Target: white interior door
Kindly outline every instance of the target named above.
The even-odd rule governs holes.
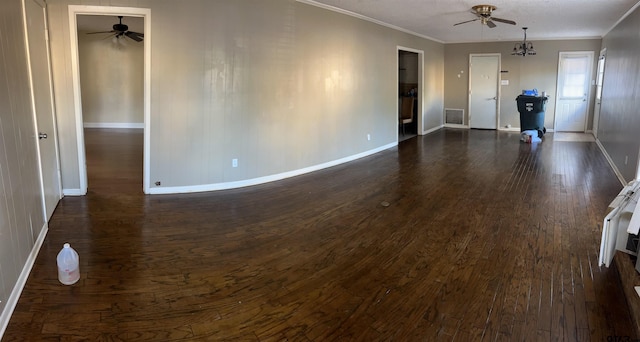
[[[596,138],[597,136],[597,132],[598,130],[600,113],[602,93],[602,89],[604,74],[604,70],[606,54],[606,49],[603,49],[600,53],[597,66],[596,85],[595,103],[593,125],[593,133]]]
[[[560,52],[558,74],[556,104],[556,108],[555,131],[584,132],[586,128],[589,100],[589,90],[590,86],[591,70],[593,63],[593,51],[586,52]]]
[[[24,6],[27,34],[30,74],[32,93],[32,103],[35,114],[36,125],[39,135],[39,150],[44,208],[47,222],[62,196],[57,141],[57,135],[54,118],[53,100],[46,19],[46,6],[42,0],[24,0]]]
[[[484,54],[474,55],[470,55],[469,76],[469,119],[471,128],[488,129],[497,129],[498,125],[498,121],[497,117],[498,111],[498,98],[500,62],[500,54]]]

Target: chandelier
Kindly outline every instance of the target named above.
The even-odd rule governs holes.
[[[531,42],[527,42],[526,39],[526,33],[527,27],[523,27],[524,33],[524,39],[522,43],[516,43],[511,54],[512,55],[523,56],[523,57],[527,55],[536,55],[536,51],[535,51]]]

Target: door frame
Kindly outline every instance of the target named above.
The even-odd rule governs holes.
[[[50,134],[54,144],[55,158],[55,169],[57,181],[57,192],[58,202],[63,196],[60,160],[56,113],[55,106],[51,57],[50,43],[48,35],[48,25],[47,4],[42,0],[21,0],[25,40],[28,71],[28,75],[30,87],[30,98],[34,123],[34,133],[36,141],[36,151],[38,158],[38,168],[44,222],[48,222],[50,218],[47,213],[46,198],[46,191],[44,183],[44,176],[42,160],[42,152],[40,147],[39,138],[38,115],[36,110],[36,106],[33,79],[33,74],[31,62],[31,50],[29,47],[29,33],[28,31],[26,1],[32,1],[42,8],[42,12],[45,31],[45,45],[47,64],[49,99],[53,125],[53,130]]]
[[[472,57],[497,57],[498,61],[496,84],[496,103],[495,110],[496,108],[495,116],[496,130],[500,128],[500,112],[501,90],[500,84],[501,76],[501,53],[473,53],[469,55],[468,78],[468,101],[467,106],[468,120],[468,124],[469,128],[473,128],[472,121],[472,117],[473,113],[471,109],[472,85],[471,71],[472,67]]]
[[[79,193],[73,195],[87,195],[87,174],[82,107],[79,64],[77,25],[77,15],[101,15],[114,16],[121,15],[135,17],[142,17],[144,21],[144,96],[144,141],[143,164],[143,193],[148,194],[150,190],[150,103],[151,45],[151,10],[147,8],[104,6],[70,5],[68,9],[71,54],[73,89],[77,143],[80,186]]]
[[[396,69],[399,69],[400,60],[399,59],[399,51],[405,51],[419,54],[418,55],[418,79],[417,114],[417,135],[425,135],[426,133],[423,126],[423,120],[424,112],[423,108],[424,74],[424,50],[419,50],[401,46],[397,46],[396,53]],[[399,140],[398,125],[398,109],[400,105],[398,93],[396,96],[396,101],[397,101],[394,114],[396,136],[396,140]],[[396,73],[395,89],[397,90],[399,82],[399,73]]]
[[[592,125],[592,133],[597,140],[598,135],[598,131],[600,114],[602,98],[602,92],[604,77],[606,70],[606,53],[607,49],[605,47],[600,51],[596,65],[596,73],[595,77],[596,85],[596,90],[594,102],[594,115]],[[600,63],[602,63],[602,79],[600,79],[599,71],[600,67]],[[600,89],[600,103],[598,103],[598,86]]]
[[[593,74],[594,51],[560,51],[558,57],[558,69],[556,83],[555,109],[554,122],[554,131],[559,131],[557,123],[558,123],[558,112],[560,97],[559,95],[561,91],[560,86],[561,86],[560,81],[561,73],[562,55],[580,55],[587,54],[590,58],[590,64],[588,70],[589,72],[587,81],[586,92],[586,96],[585,94],[587,104],[585,117],[584,119],[583,128],[581,132],[586,132],[589,115],[591,107],[591,93]]]

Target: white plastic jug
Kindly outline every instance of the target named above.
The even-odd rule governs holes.
[[[79,257],[77,252],[72,248],[71,248],[69,243],[65,243],[62,249],[57,256],[58,278],[61,283],[67,285],[71,285],[75,283],[79,280],[80,276],[79,267]]]

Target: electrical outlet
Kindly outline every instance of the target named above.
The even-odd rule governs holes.
[[[370,134],[367,134],[367,140],[370,141],[371,139],[371,138]]]
[[[628,163],[628,156],[625,156],[624,164],[627,165]]]
[[[155,184],[157,186],[161,186],[161,182],[160,181],[156,181]]]
[[[232,159],[232,167],[238,167],[238,159]]]

